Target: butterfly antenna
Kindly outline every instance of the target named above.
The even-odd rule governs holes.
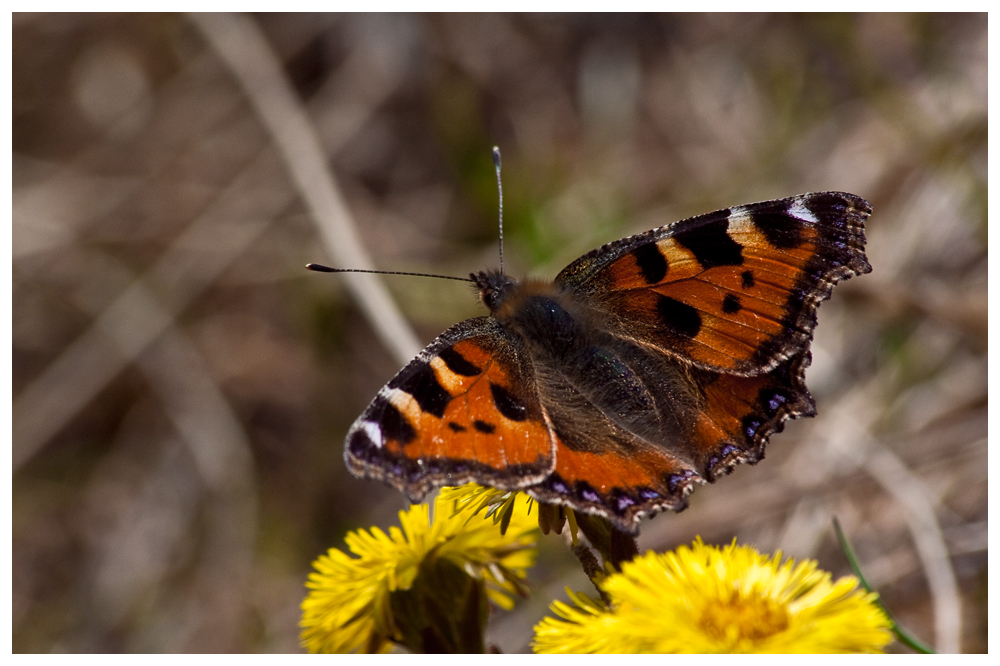
[[[500,273],[504,274],[503,257],[503,199],[501,179],[501,155],[499,147],[494,146],[492,151],[493,161],[495,165],[499,195],[499,245]]]
[[[323,265],[314,263],[310,263],[305,266],[308,270],[329,273],[363,273],[393,275],[399,275],[425,277],[454,280],[469,282],[473,282],[472,278],[465,278],[435,274],[417,273],[394,271],[369,270],[363,269],[349,269],[333,268]]]

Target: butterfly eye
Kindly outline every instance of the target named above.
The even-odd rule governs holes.
[[[491,312],[495,310],[508,291],[517,284],[514,280],[498,271],[484,271],[469,275],[479,288],[479,294],[481,301]]]
[[[485,306],[491,311],[495,309],[497,302],[497,291],[491,287],[486,287],[480,291],[480,297]]]

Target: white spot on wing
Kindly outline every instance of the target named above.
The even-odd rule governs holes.
[[[748,207],[744,205],[736,206],[730,208],[730,213],[728,219],[728,230],[732,232],[739,233],[748,229],[751,222],[750,216],[748,212]]]
[[[796,199],[789,208],[788,213],[796,218],[815,224],[819,222],[818,218],[807,208],[806,208],[801,199]]]
[[[371,442],[377,447],[381,448],[383,444],[383,438],[381,428],[377,423],[370,421],[363,421],[360,428],[365,432]]]

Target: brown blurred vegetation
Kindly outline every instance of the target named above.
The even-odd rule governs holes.
[[[873,202],[868,244],[873,273],[843,283],[822,309],[808,378],[820,416],[790,424],[769,446],[767,460],[694,492],[689,510],[644,522],[641,546],[663,550],[701,535],[709,542],[741,541],[817,559],[837,576],[848,571],[831,533],[830,518],[838,515],[871,578],[903,623],[925,639],[985,652],[987,605],[987,21],[985,15],[474,15],[295,15],[254,16],[315,124],[333,173],[378,268],[464,275],[496,263],[496,193],[489,148],[504,150],[506,256],[509,273],[552,277],[570,260],[611,239],[726,206],[816,190],[850,190]],[[18,651],[296,651],[298,610],[310,561],[353,528],[392,524],[406,501],[387,486],[351,479],[342,462],[342,435],[382,384],[399,368],[336,277],[303,271],[308,261],[329,262],[307,209],[246,94],[194,24],[184,15],[13,15],[13,650]],[[562,540],[544,538],[533,598],[491,620],[491,639],[505,651],[526,651],[532,625],[566,586],[589,587]],[[481,312],[467,286],[399,276],[385,282],[424,343],[455,321]]]

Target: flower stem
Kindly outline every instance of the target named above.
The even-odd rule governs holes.
[[[890,620],[892,631],[899,641],[917,652],[925,654],[937,654],[934,650],[912,635],[898,624],[895,618],[883,602],[880,595],[875,603],[879,606]],[[852,570],[863,587],[869,592],[874,592],[863,575],[854,552],[841,528],[838,519],[834,516],[833,523],[838,541],[845,555]]]

